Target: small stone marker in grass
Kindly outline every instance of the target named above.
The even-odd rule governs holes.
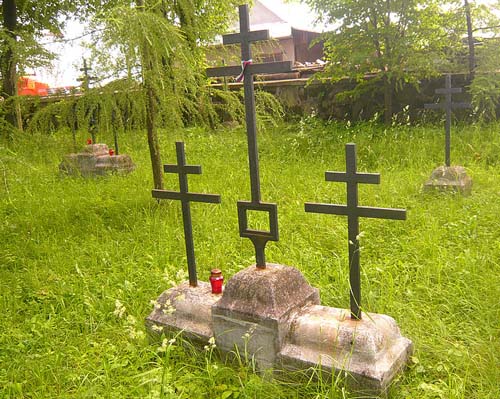
[[[357,173],[354,144],[347,145],[347,173],[327,172],[327,180],[347,182],[348,196],[347,206],[323,204],[307,204],[306,211],[347,215],[349,219],[350,254],[358,261],[351,259],[351,310],[332,308],[320,305],[319,291],[308,283],[300,271],[293,267],[266,262],[264,252],[267,241],[278,241],[278,224],[276,204],[261,202],[252,74],[257,73],[282,71],[288,67],[285,63],[251,64],[250,42],[267,38],[269,33],[262,31],[252,32],[249,28],[248,6],[239,6],[240,22],[240,33],[223,37],[225,44],[242,43],[242,67],[225,67],[208,70],[209,76],[224,76],[240,74],[239,78],[245,78],[245,101],[252,200],[237,202],[240,236],[251,239],[255,249],[256,264],[240,271],[230,278],[221,294],[212,293],[208,283],[199,281],[197,285],[185,282],[162,293],[146,321],[151,333],[168,332],[177,334],[181,332],[188,338],[203,345],[213,341],[223,353],[230,356],[236,352],[254,359],[258,368],[308,369],[320,367],[324,376],[342,373],[352,390],[372,395],[383,393],[407,362],[412,350],[412,342],[401,335],[394,319],[388,316],[363,312],[361,318],[359,269],[358,219],[364,217],[404,219],[405,210],[363,207],[357,205],[357,183],[379,183],[378,175]],[[249,228],[247,211],[266,211],[269,215],[269,232]],[[201,200],[202,196],[194,198],[181,183],[181,193],[171,193],[161,198],[180,199],[183,203],[183,212],[189,208],[189,200]],[[185,164],[184,158],[178,156],[178,165],[170,165],[168,171],[182,174],[198,172]],[[153,195],[159,199],[159,193],[154,190]],[[212,265],[223,270],[223,265]]]
[[[79,153],[74,153],[66,155],[59,166],[60,171],[72,175],[77,175],[86,177],[99,176],[105,175],[111,173],[125,174],[131,172],[135,169],[135,165],[128,154],[115,155],[112,149],[111,151],[106,144],[87,144],[85,148]]]
[[[443,191],[448,190],[456,191],[466,195],[470,194],[472,186],[472,179],[467,175],[464,167],[460,166],[451,166],[451,118],[453,109],[461,109],[470,108],[472,104],[465,102],[452,102],[452,94],[461,93],[462,88],[453,88],[451,84],[451,74],[445,75],[445,88],[437,89],[436,94],[444,94],[446,99],[442,102],[430,104],[424,104],[425,109],[444,109],[446,113],[445,126],[445,165],[437,168],[433,171],[431,176],[424,186],[426,190],[438,189]]]

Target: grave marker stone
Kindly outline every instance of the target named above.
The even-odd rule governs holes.
[[[69,175],[73,175],[85,177],[89,177],[106,175],[110,173],[126,174],[135,170],[135,166],[130,156],[126,154],[116,155],[111,155],[110,150],[106,144],[98,143],[96,144],[87,144],[81,152],[68,154],[64,156],[63,160],[58,167],[60,171]]]
[[[266,73],[267,74],[287,72],[292,71],[292,62],[288,61],[254,64],[252,60],[251,43],[269,39],[269,30],[250,31],[250,27],[248,5],[239,5],[240,32],[223,36],[223,45],[236,44],[241,44],[241,52],[242,66],[227,66],[207,69],[207,76],[216,77],[237,76],[238,81],[243,80],[245,105],[248,151],[251,191],[251,201],[238,201],[237,205],[240,237],[250,238],[254,246],[256,257],[256,267],[261,268],[266,268],[265,247],[268,241],[279,241],[277,208],[276,204],[263,202],[261,200],[258,147],[257,136],[254,87],[254,75]],[[263,211],[269,213],[269,231],[254,230],[248,228],[248,218],[247,211]]]
[[[325,172],[325,181],[344,182],[347,184],[347,205],[339,205],[315,203],[305,203],[305,210],[307,212],[348,216],[348,222],[349,269],[351,319],[361,319],[361,295],[360,272],[359,241],[359,218],[361,217],[406,220],[406,211],[402,209],[397,209],[366,207],[358,205],[358,184],[362,183],[371,184],[380,184],[380,175],[369,173],[358,173],[356,163],[356,148],[355,144],[350,143],[346,145],[346,172]]]
[[[462,88],[453,88],[451,82],[451,74],[445,75],[445,88],[436,89],[434,93],[446,96],[443,102],[428,104],[424,104],[425,109],[444,109],[446,113],[445,126],[445,166],[440,166],[434,170],[430,178],[426,183],[424,187],[427,189],[432,189],[447,190],[451,189],[466,194],[470,193],[472,185],[472,180],[466,173],[465,169],[461,166],[451,166],[451,118],[453,109],[463,109],[470,108],[471,104],[467,102],[452,102],[452,94],[457,94],[462,92]]]
[[[239,6],[240,18],[240,34],[224,35],[224,44],[241,43],[242,53],[242,67],[224,67],[206,70],[209,76],[222,76],[239,75],[237,79],[244,79],[246,117],[251,189],[252,195],[251,201],[238,201],[238,213],[240,236],[250,238],[255,246],[257,268],[252,266],[242,270],[229,279],[221,295],[212,293],[208,283],[200,281],[198,285],[183,283],[162,293],[146,321],[152,333],[164,332],[183,333],[185,337],[204,345],[215,338],[218,348],[225,354],[244,353],[251,357],[259,369],[274,367],[306,370],[321,367],[323,375],[342,373],[353,390],[371,395],[384,393],[397,374],[406,364],[412,351],[412,342],[402,336],[394,320],[387,315],[371,314],[362,319],[359,304],[359,258],[352,270],[353,277],[357,274],[358,293],[350,298],[354,301],[349,318],[349,310],[321,306],[317,289],[309,285],[300,271],[292,267],[266,262],[264,252],[267,241],[278,241],[277,205],[261,201],[253,87],[253,74],[265,72],[282,72],[291,67],[289,63],[251,64],[250,42],[269,38],[267,31],[249,31],[248,7]],[[359,256],[357,240],[359,217],[405,219],[405,210],[363,207],[357,204],[357,187],[359,183],[380,183],[377,175],[356,172],[355,146],[348,143],[346,161],[347,169],[345,173],[327,172],[327,180],[347,182],[348,205],[306,204],[306,211],[347,215],[349,223],[349,239],[353,238],[353,256]],[[248,229],[248,210],[269,212],[270,231]],[[183,206],[188,208],[190,200],[201,200],[187,191],[187,180],[180,193],[170,193],[167,198],[183,200]],[[196,173],[197,169],[186,165],[182,157],[178,155],[178,165],[171,165],[169,170],[185,177],[187,173]]]
[[[186,251],[188,267],[189,281],[191,287],[195,287],[198,285],[194,247],[191,215],[190,202],[220,203],[221,199],[219,195],[211,194],[189,193],[187,174],[201,174],[201,166],[197,165],[187,165],[185,155],[184,142],[176,142],[177,165],[169,164],[164,165],[164,171],[167,173],[178,173],[180,192],[156,189],[152,189],[152,197],[159,199],[163,199],[180,200],[182,205],[182,211],[184,230]]]

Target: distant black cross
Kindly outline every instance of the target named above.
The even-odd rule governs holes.
[[[445,78],[445,88],[438,89],[434,90],[436,94],[445,94],[445,101],[443,102],[428,104],[424,104],[425,109],[445,109],[446,113],[445,128],[445,160],[446,166],[451,166],[450,159],[451,135],[451,115],[453,109],[459,109],[470,108],[472,104],[465,102],[458,102],[456,103],[452,102],[452,94],[461,93],[463,88],[451,88],[451,75],[447,74]]]
[[[80,78],[77,78],[77,80],[82,82],[82,85],[85,90],[89,89],[90,80],[95,78],[89,75],[89,71],[93,70],[91,68],[87,66],[87,62],[85,58],[83,58],[83,67],[79,69],[84,73],[84,76]]]
[[[387,219],[406,220],[406,210],[402,209],[377,208],[373,207],[364,207],[358,205],[358,183],[373,184],[380,184],[380,175],[369,173],[358,173],[356,165],[356,146],[352,142],[346,145],[346,172],[325,172],[325,181],[342,182],[347,183],[347,205],[338,205],[315,203],[305,203],[305,211],[308,212],[348,216],[349,263],[350,298],[351,318],[356,319],[361,319],[361,296],[360,273],[359,244],[359,217],[380,218]]]
[[[292,61],[252,64],[251,42],[270,39],[268,30],[250,31],[248,5],[239,5],[240,33],[223,35],[223,45],[236,44],[241,43],[241,52],[242,66],[231,66],[212,68],[207,69],[207,76],[212,77],[234,76],[242,74],[244,84],[244,90],[247,134],[249,164],[252,201],[237,201],[240,237],[250,238],[255,248],[257,268],[266,268],[265,247],[268,241],[278,241],[279,237],[278,231],[277,212],[276,204],[261,202],[258,149],[256,130],[256,121],[254,87],[253,77],[255,74],[288,72],[292,70]],[[264,231],[248,229],[248,219],[247,210],[269,212],[270,230]]]
[[[190,206],[190,202],[220,203],[221,199],[219,195],[210,194],[188,193],[188,187],[187,174],[201,174],[201,166],[195,165],[186,165],[186,161],[184,149],[184,142],[176,142],[177,165],[168,164],[163,166],[166,173],[175,173],[179,175],[179,180],[180,192],[156,189],[152,190],[152,197],[159,199],[165,199],[180,200],[182,205],[182,211],[185,239],[187,259],[188,264],[189,282],[192,287],[197,287],[197,277],[193,238]]]

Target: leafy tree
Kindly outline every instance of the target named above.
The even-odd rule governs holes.
[[[470,45],[469,56],[469,63],[471,70],[471,79],[470,92],[472,96],[472,101],[478,116],[486,120],[491,120],[496,118],[497,110],[500,100],[500,75],[497,68],[500,64],[500,54],[498,50],[500,43],[500,19],[498,16],[498,9],[499,3],[490,6],[474,4],[469,5],[471,17],[469,40],[477,45],[476,49]]]
[[[364,94],[373,92],[382,88],[384,97],[384,117],[386,124],[391,121],[393,104],[393,93],[399,89],[403,83],[417,84],[419,80],[437,74],[439,70],[449,66],[448,61],[450,55],[460,44],[458,3],[450,3],[447,8],[440,7],[440,0],[303,0],[322,16],[323,20],[336,26],[332,31],[324,35],[326,57],[329,62],[325,70],[325,75],[336,80],[348,77],[356,81],[355,90],[343,93],[344,98],[355,99]],[[366,79],[368,74],[373,74],[372,78]]]
[[[101,9],[107,3],[96,0],[85,1],[81,0],[46,0],[42,1],[32,0],[3,0],[1,5],[2,13],[0,36],[0,71],[2,75],[2,96],[5,100],[7,114],[6,118],[9,123],[22,129],[19,107],[16,107],[17,82],[18,74],[28,67],[35,67],[49,64],[54,55],[45,49],[41,43],[41,38],[48,32],[55,35],[60,35],[68,16],[75,16],[83,19],[96,10],[96,4],[100,4]],[[17,108],[17,119],[15,115],[14,108]]]
[[[102,73],[108,76],[122,76],[125,71],[129,81],[141,80],[142,88],[138,95],[143,97],[146,110],[146,126],[155,188],[163,188],[163,176],[157,129],[159,122],[164,127],[172,127],[182,125],[187,114],[208,118],[213,117],[213,108],[202,106],[210,101],[208,92],[204,87],[206,82],[203,73],[204,58],[201,44],[213,38],[228,21],[228,17],[234,12],[235,7],[230,7],[234,0],[177,0],[172,2],[144,0],[139,0],[134,3],[122,0],[117,6],[97,16],[93,28],[97,33],[94,37],[93,49]]]

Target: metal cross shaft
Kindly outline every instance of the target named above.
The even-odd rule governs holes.
[[[252,202],[257,203],[261,201],[258,150],[256,128],[255,98],[254,89],[253,75],[265,73],[278,73],[291,71],[292,67],[291,61],[290,61],[257,64],[250,63],[243,69],[243,80],[245,104],[246,123],[251,187]],[[268,30],[250,31],[250,26],[248,5],[239,5],[239,15],[240,33],[223,35],[223,45],[237,44],[241,44],[241,58],[243,62],[252,60],[251,43],[253,42],[270,39]],[[238,66],[227,66],[207,69],[207,76],[212,77],[234,76],[239,75],[242,71],[242,67]]]
[[[186,165],[186,161],[184,147],[184,142],[176,142],[177,165],[168,164],[163,166],[166,173],[176,173],[179,177],[179,182],[180,192],[156,189],[152,190],[152,197],[159,199],[163,199],[180,200],[182,205],[182,211],[186,251],[188,266],[189,282],[192,287],[197,287],[197,277],[192,228],[191,212],[190,207],[190,202],[221,203],[220,195],[211,194],[189,193],[187,175],[190,174],[201,174],[201,166],[195,165]]]
[[[451,148],[451,117],[453,109],[459,109],[470,108],[472,104],[465,102],[460,102],[456,103],[452,102],[452,94],[461,93],[463,89],[459,88],[452,88],[451,83],[451,75],[447,74],[445,77],[445,88],[438,89],[434,90],[436,94],[445,94],[445,101],[438,103],[428,104],[424,104],[424,109],[444,109],[446,113],[445,126],[445,163],[448,168],[451,164],[450,158]]]
[[[369,184],[380,184],[380,175],[369,173],[358,173],[356,162],[356,146],[352,142],[346,145],[346,172],[325,172],[325,181],[342,182],[347,183],[347,205],[339,205],[316,203],[305,203],[305,211],[315,213],[331,214],[348,216],[349,264],[350,299],[351,319],[361,319],[361,294],[360,271],[359,240],[359,218],[364,217],[402,220],[406,220],[406,211],[402,209],[398,209],[367,207],[358,206],[358,184],[362,183]]]
[[[257,267],[266,268],[265,247],[268,241],[278,241],[277,206],[273,204],[261,202],[260,178],[256,121],[255,100],[253,76],[257,74],[267,73],[267,74],[287,72],[292,70],[292,61],[252,64],[251,42],[270,39],[268,30],[250,31],[250,25],[248,5],[239,5],[240,33],[223,35],[223,45],[241,44],[241,54],[242,66],[229,66],[206,69],[207,76],[212,77],[237,76],[242,73],[244,90],[246,123],[251,194],[251,202],[243,201],[238,201],[238,212],[240,236],[251,239],[255,249]],[[247,210],[262,211],[268,212],[270,221],[270,231],[253,230],[248,228]]]

